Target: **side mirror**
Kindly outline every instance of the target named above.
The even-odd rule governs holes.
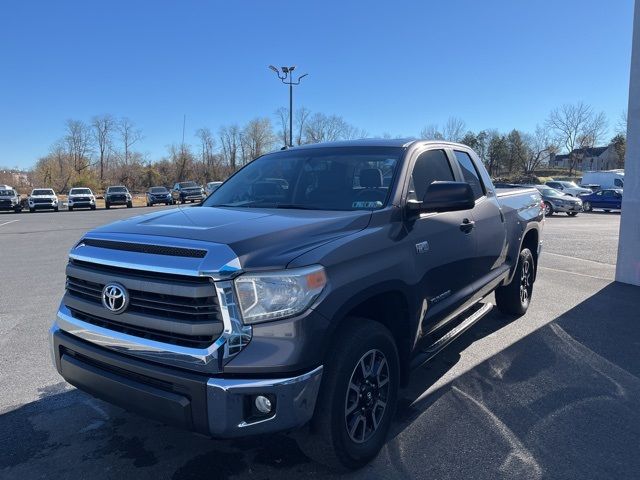
[[[475,205],[475,199],[473,191],[469,183],[463,182],[458,182],[438,181],[431,184],[428,188],[422,202],[416,201],[408,201],[407,206],[411,211],[424,212],[442,212],[467,210],[472,209]]]

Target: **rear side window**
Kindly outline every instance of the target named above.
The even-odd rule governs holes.
[[[476,200],[484,195],[484,191],[483,186],[476,168],[470,157],[467,153],[460,151],[455,151],[455,156],[458,161],[462,171],[465,182],[469,183],[471,186]]]
[[[422,200],[429,186],[435,181],[454,181],[454,177],[446,153],[442,150],[432,150],[422,153],[416,160],[410,180],[408,196],[408,200]]]

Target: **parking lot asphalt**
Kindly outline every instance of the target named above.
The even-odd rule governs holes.
[[[638,478],[640,470],[640,355],[639,288],[613,283],[620,214],[591,214],[569,217],[558,214],[546,220],[543,255],[529,313],[514,321],[494,311],[428,364],[413,372],[409,386],[402,391],[399,410],[386,446],[372,464],[344,478],[441,478],[452,479],[539,478],[570,479]],[[84,230],[161,207],[12,215],[0,213],[0,266],[2,278],[0,300],[0,479],[64,478],[85,479],[251,479],[328,478],[334,474],[307,459],[289,436],[281,435],[220,442],[180,431],[129,413],[84,394],[64,383],[50,362],[47,332],[64,289],[66,253]]]

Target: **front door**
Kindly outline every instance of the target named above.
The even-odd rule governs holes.
[[[470,210],[466,211],[434,213],[423,213],[407,219],[406,224],[408,242],[415,260],[412,282],[415,286],[422,305],[420,336],[426,335],[437,321],[459,301],[461,291],[473,281],[473,269],[471,265],[476,254],[476,243]],[[419,154],[414,163],[408,186],[407,199],[422,200],[429,185],[435,181],[455,181],[451,162],[443,149],[430,149]]]

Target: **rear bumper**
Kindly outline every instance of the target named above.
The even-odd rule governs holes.
[[[61,376],[71,384],[97,397],[124,408],[178,427],[219,438],[228,438],[288,430],[302,426],[312,417],[322,375],[322,366],[301,374],[284,378],[236,378],[212,377],[157,365],[112,352],[79,339],[61,330],[55,323],[50,332],[50,339],[54,363]],[[252,407],[254,395],[265,395],[272,399],[273,412],[265,416],[257,417]]]

